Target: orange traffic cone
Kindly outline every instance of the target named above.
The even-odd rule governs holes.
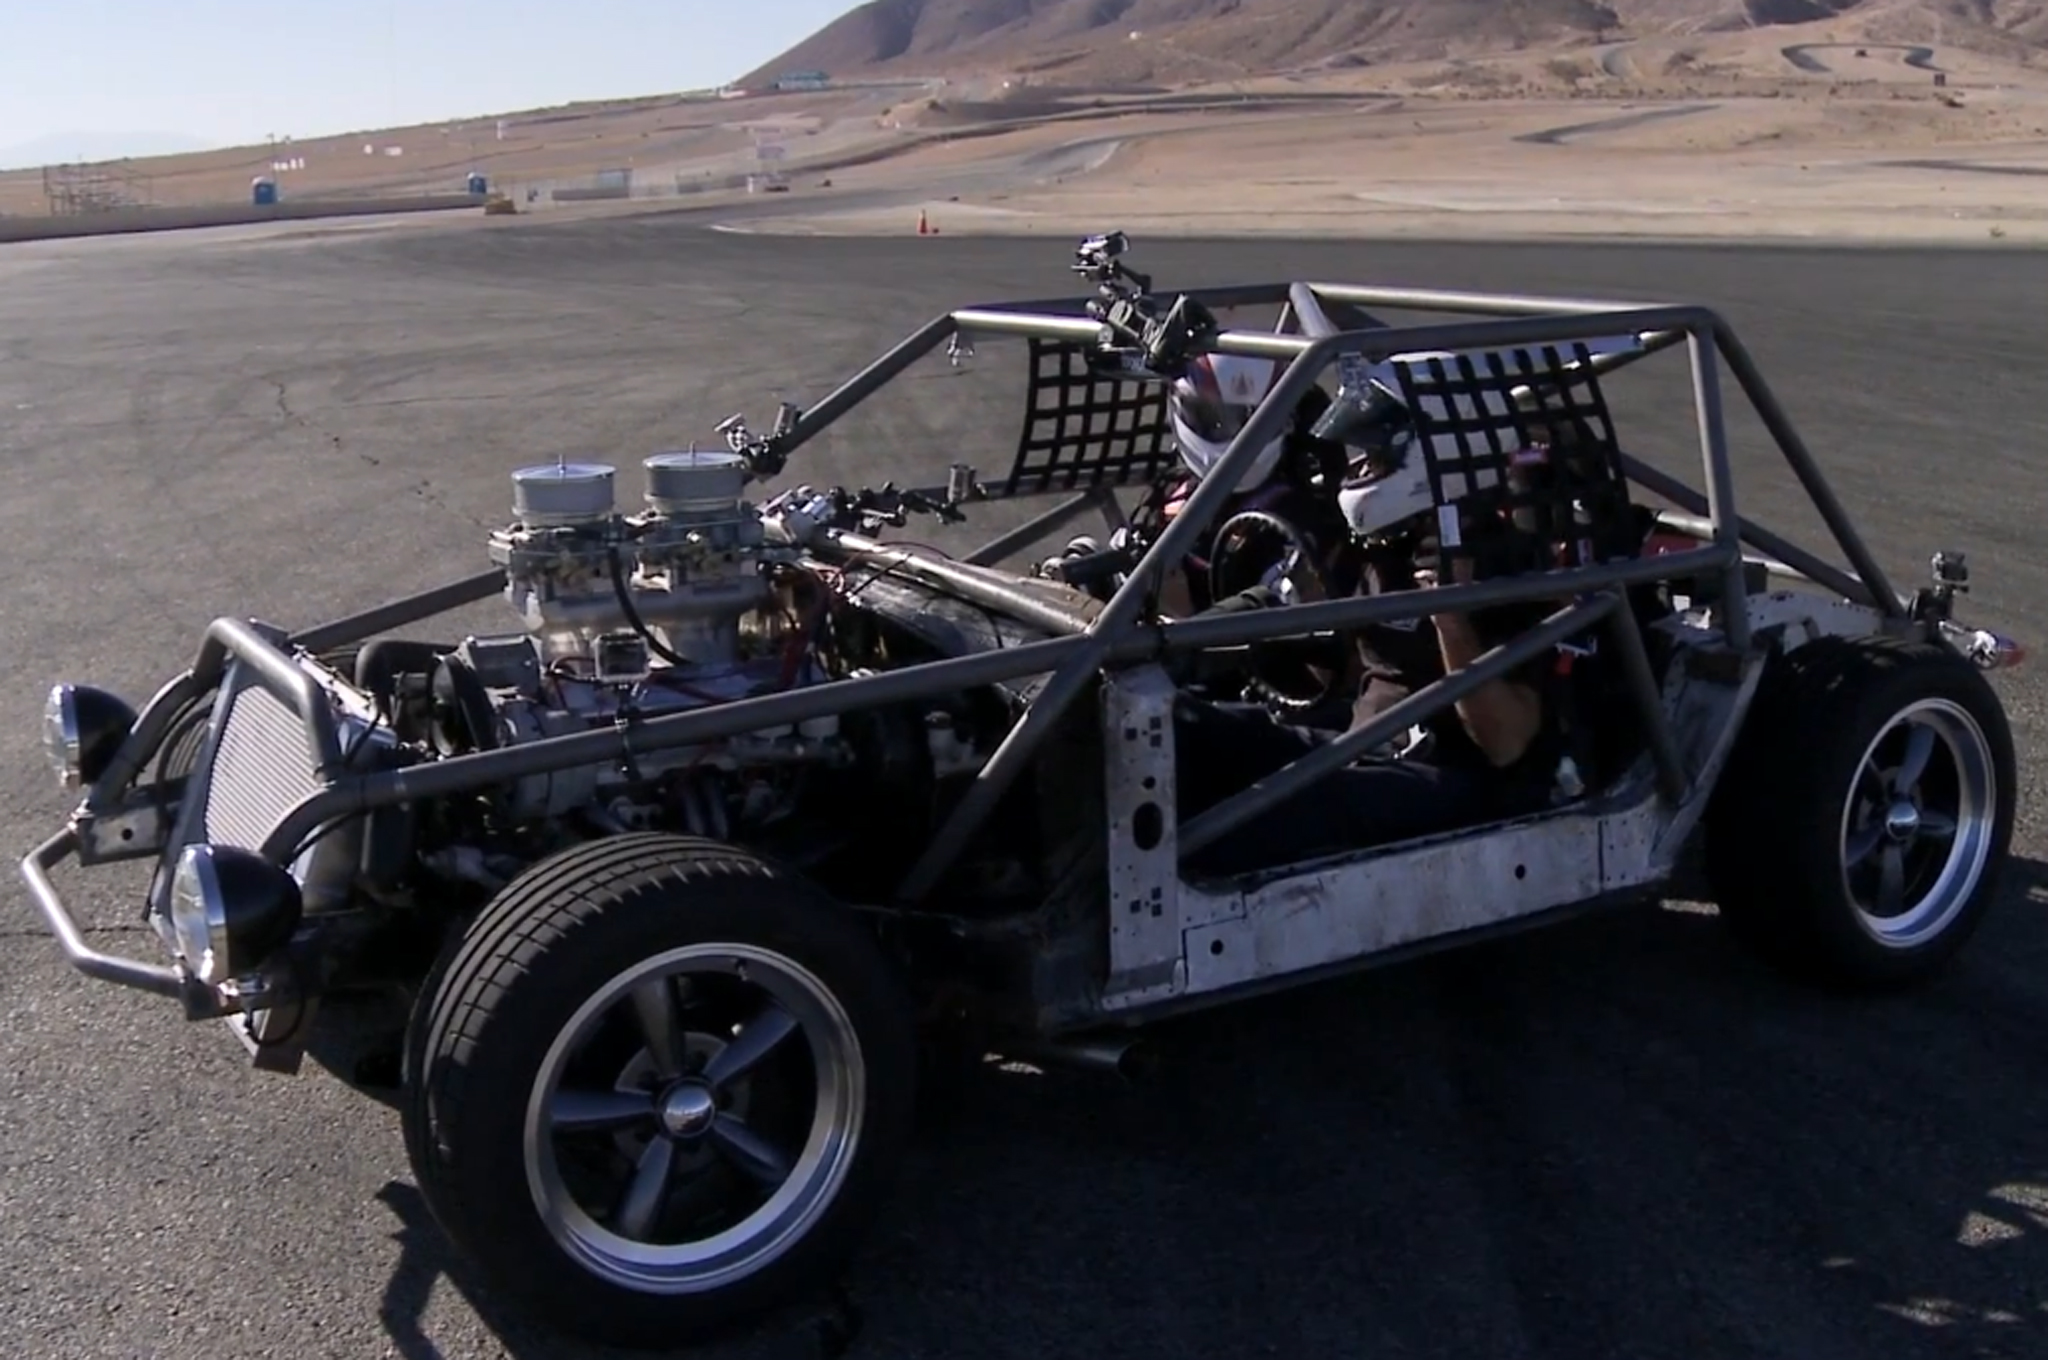
[[[925,236],[931,234],[926,210],[921,209],[919,214],[917,230],[918,235]]]

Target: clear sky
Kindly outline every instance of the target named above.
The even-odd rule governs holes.
[[[218,146],[260,141],[271,134],[303,137],[605,97],[656,93],[719,85],[740,76],[855,6],[855,0],[0,0],[0,149],[84,134],[170,134]]]

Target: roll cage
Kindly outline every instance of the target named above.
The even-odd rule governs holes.
[[[85,864],[144,856],[164,845],[168,822],[137,782],[182,708],[206,695],[238,663],[302,722],[321,779],[253,849],[284,865],[325,828],[387,806],[453,795],[536,774],[1033,677],[1043,683],[898,887],[893,905],[913,910],[930,896],[1069,710],[1105,672],[1112,686],[1171,656],[1509,603],[1569,600],[1537,628],[1439,680],[1382,716],[1198,817],[1167,841],[1180,861],[1399,731],[1564,640],[1603,626],[1613,636],[1665,805],[1690,802],[1712,770],[1688,767],[1626,600],[1636,586],[1710,581],[1730,679],[1754,659],[1748,598],[1757,569],[1810,583],[1876,613],[1885,630],[1944,628],[1954,585],[1902,596],[1889,583],[1732,327],[1707,307],[1287,281],[1192,290],[1162,310],[1139,288],[1104,305],[1105,294],[966,307],[934,318],[803,412],[785,405],[772,435],[755,438],[737,417],[720,428],[762,479],[780,473],[791,455],[944,344],[956,364],[978,339],[1025,339],[1032,361],[1024,429],[1007,476],[985,484],[971,465],[955,464],[945,488],[857,497],[872,507],[926,506],[956,519],[967,505],[1067,494],[1060,503],[954,561],[896,550],[852,529],[831,529],[822,556],[877,559],[1031,626],[1038,640],[649,719],[623,730],[586,731],[392,770],[356,773],[332,757],[341,746],[337,716],[293,656],[343,647],[490,597],[505,585],[497,569],[295,633],[225,617],[210,626],[192,667],[158,691],[66,827],[23,860],[23,876],[73,965],[94,976],[183,998],[191,1014],[213,1007],[179,971],[92,951],[50,886],[47,870],[74,854]],[[1297,402],[1333,365],[1429,356],[1402,371],[1411,397],[1427,377],[1512,390],[1585,386],[1652,355],[1682,346],[1689,356],[1703,491],[1613,448],[1617,476],[1681,508],[1661,516],[1693,547],[1440,588],[1425,602],[1406,595],[1336,599],[1223,616],[1160,620],[1149,607],[1164,575],[1217,519],[1259,446],[1280,432]],[[1043,592],[993,565],[1093,510],[1120,524],[1117,490],[1150,482],[1173,461],[1157,378],[1176,347],[1278,359],[1285,369],[1222,460],[1104,602],[1080,603],[1079,592]],[[1843,570],[1738,513],[1722,405],[1722,372],[1732,374],[1849,562]],[[1189,315],[1278,306],[1280,325],[1265,332],[1188,323]],[[1451,313],[1457,320],[1395,326],[1376,310]],[[1514,366],[1457,358],[1473,351],[1521,354]],[[1630,338],[1619,351],[1595,353],[1595,341]],[[1449,431],[1469,451],[1471,430]]]

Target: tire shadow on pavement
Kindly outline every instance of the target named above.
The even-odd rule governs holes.
[[[708,1357],[1039,1357],[1113,1351],[1126,1360],[1339,1354],[1552,1357],[2040,1355],[2048,1340],[2048,1053],[2048,865],[2015,860],[1985,929],[1934,983],[1889,997],[1834,997],[1781,980],[1730,945],[1711,908],[1675,904],[1617,911],[1164,1025],[1165,1069],[1153,1085],[1127,1089],[1102,1078],[987,1067],[923,1135],[893,1203],[847,1281],[860,1332],[843,1317],[795,1313],[699,1354]],[[399,1219],[403,1256],[382,1304],[386,1328],[407,1360],[437,1355],[421,1320],[437,1278],[449,1280],[515,1357],[599,1355],[529,1331],[454,1263],[416,1190],[394,1181],[381,1198]]]
[[[855,1279],[879,1356],[947,1356],[971,1330],[979,1357],[1079,1354],[1108,1344],[1124,1357],[1289,1355],[1792,1356],[2045,1353],[2048,1334],[2048,1057],[2036,1039],[2048,1019],[2048,868],[2014,861],[1988,925],[1950,971],[1929,986],[1886,997],[1824,996],[1779,979],[1734,949],[1711,909],[1671,905],[1606,915],[1195,1018],[1167,1028],[1168,1074],[1155,1089],[1126,1091],[1088,1078],[993,1075],[974,1086],[948,1138],[927,1145]]]

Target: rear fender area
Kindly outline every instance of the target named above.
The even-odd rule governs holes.
[[[1978,668],[1989,672],[2023,666],[2030,654],[2025,646],[2008,635],[1938,614],[1918,618],[1890,619],[1869,605],[1812,590],[1795,588],[1747,595],[1745,603],[1752,635],[1766,640],[1781,654],[1790,653],[1821,639],[1911,635],[1945,643]],[[1691,626],[1712,628],[1719,619],[1715,609],[1685,610],[1680,616]]]

